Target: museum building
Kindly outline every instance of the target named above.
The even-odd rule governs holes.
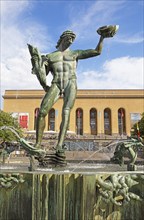
[[[75,133],[79,135],[85,135],[83,134],[92,135],[130,135],[131,129],[134,123],[141,119],[141,115],[144,111],[144,90],[125,90],[118,90],[114,89],[112,90],[78,90],[76,100],[73,108],[71,111],[70,122],[68,130]],[[3,97],[4,101],[4,106],[3,110],[6,112],[11,112],[14,116],[18,118],[20,125],[28,131],[35,130],[36,126],[36,122],[39,110],[40,104],[45,93],[43,90],[6,90]],[[60,97],[53,107],[49,112],[48,116],[46,116],[46,124],[45,131],[54,131],[58,133],[61,121],[61,116],[63,101],[63,97]]]

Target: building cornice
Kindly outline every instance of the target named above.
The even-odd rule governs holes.
[[[77,93],[77,99],[82,98],[89,98],[93,99],[93,98],[97,99],[102,98],[102,99],[106,99],[110,98],[111,99],[124,98],[128,98],[132,99],[136,98],[144,98],[144,90],[142,89],[124,89],[120,90],[116,89],[108,90],[99,90],[88,89],[84,90],[78,90]],[[46,93],[42,90],[6,90],[4,95],[3,98],[6,99],[42,99],[42,98],[45,94]]]

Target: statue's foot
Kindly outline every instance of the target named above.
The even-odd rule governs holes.
[[[37,149],[36,151],[35,149],[35,153],[39,156],[42,157],[42,158],[46,156],[46,151],[41,149]]]
[[[65,157],[65,149],[61,146],[57,145],[56,148],[56,155],[61,157]]]
[[[37,143],[34,145],[34,148],[39,149],[41,148],[41,145]]]
[[[37,153],[37,156],[44,157],[46,154],[45,150],[41,149],[41,145],[37,143],[36,143],[33,148],[34,148],[33,151],[36,155]]]
[[[63,149],[57,149],[56,147],[56,153],[65,153],[65,150]]]
[[[67,148],[65,144],[61,145],[63,146],[58,145],[53,149],[55,149],[57,153],[65,153],[65,151]]]

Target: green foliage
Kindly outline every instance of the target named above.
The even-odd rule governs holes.
[[[0,127],[5,126],[11,127],[12,128],[16,130],[16,132],[20,135],[18,136],[22,136],[23,134],[23,132],[18,122],[17,118],[11,117],[13,116],[9,113],[3,112],[5,111],[0,110]],[[16,135],[11,131],[9,130],[1,130],[0,128],[0,139],[3,141],[16,141],[17,139]]]
[[[140,136],[144,137],[144,113],[142,113],[142,117],[140,121],[138,122],[139,132],[140,132]],[[137,127],[137,123],[135,123],[133,127],[134,131],[134,135],[137,135],[138,132]]]

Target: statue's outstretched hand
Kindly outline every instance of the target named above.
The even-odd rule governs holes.
[[[100,27],[97,31],[97,33],[103,37],[104,38],[106,38],[113,37],[116,33],[119,28],[119,25],[108,25],[110,26],[106,26]]]

